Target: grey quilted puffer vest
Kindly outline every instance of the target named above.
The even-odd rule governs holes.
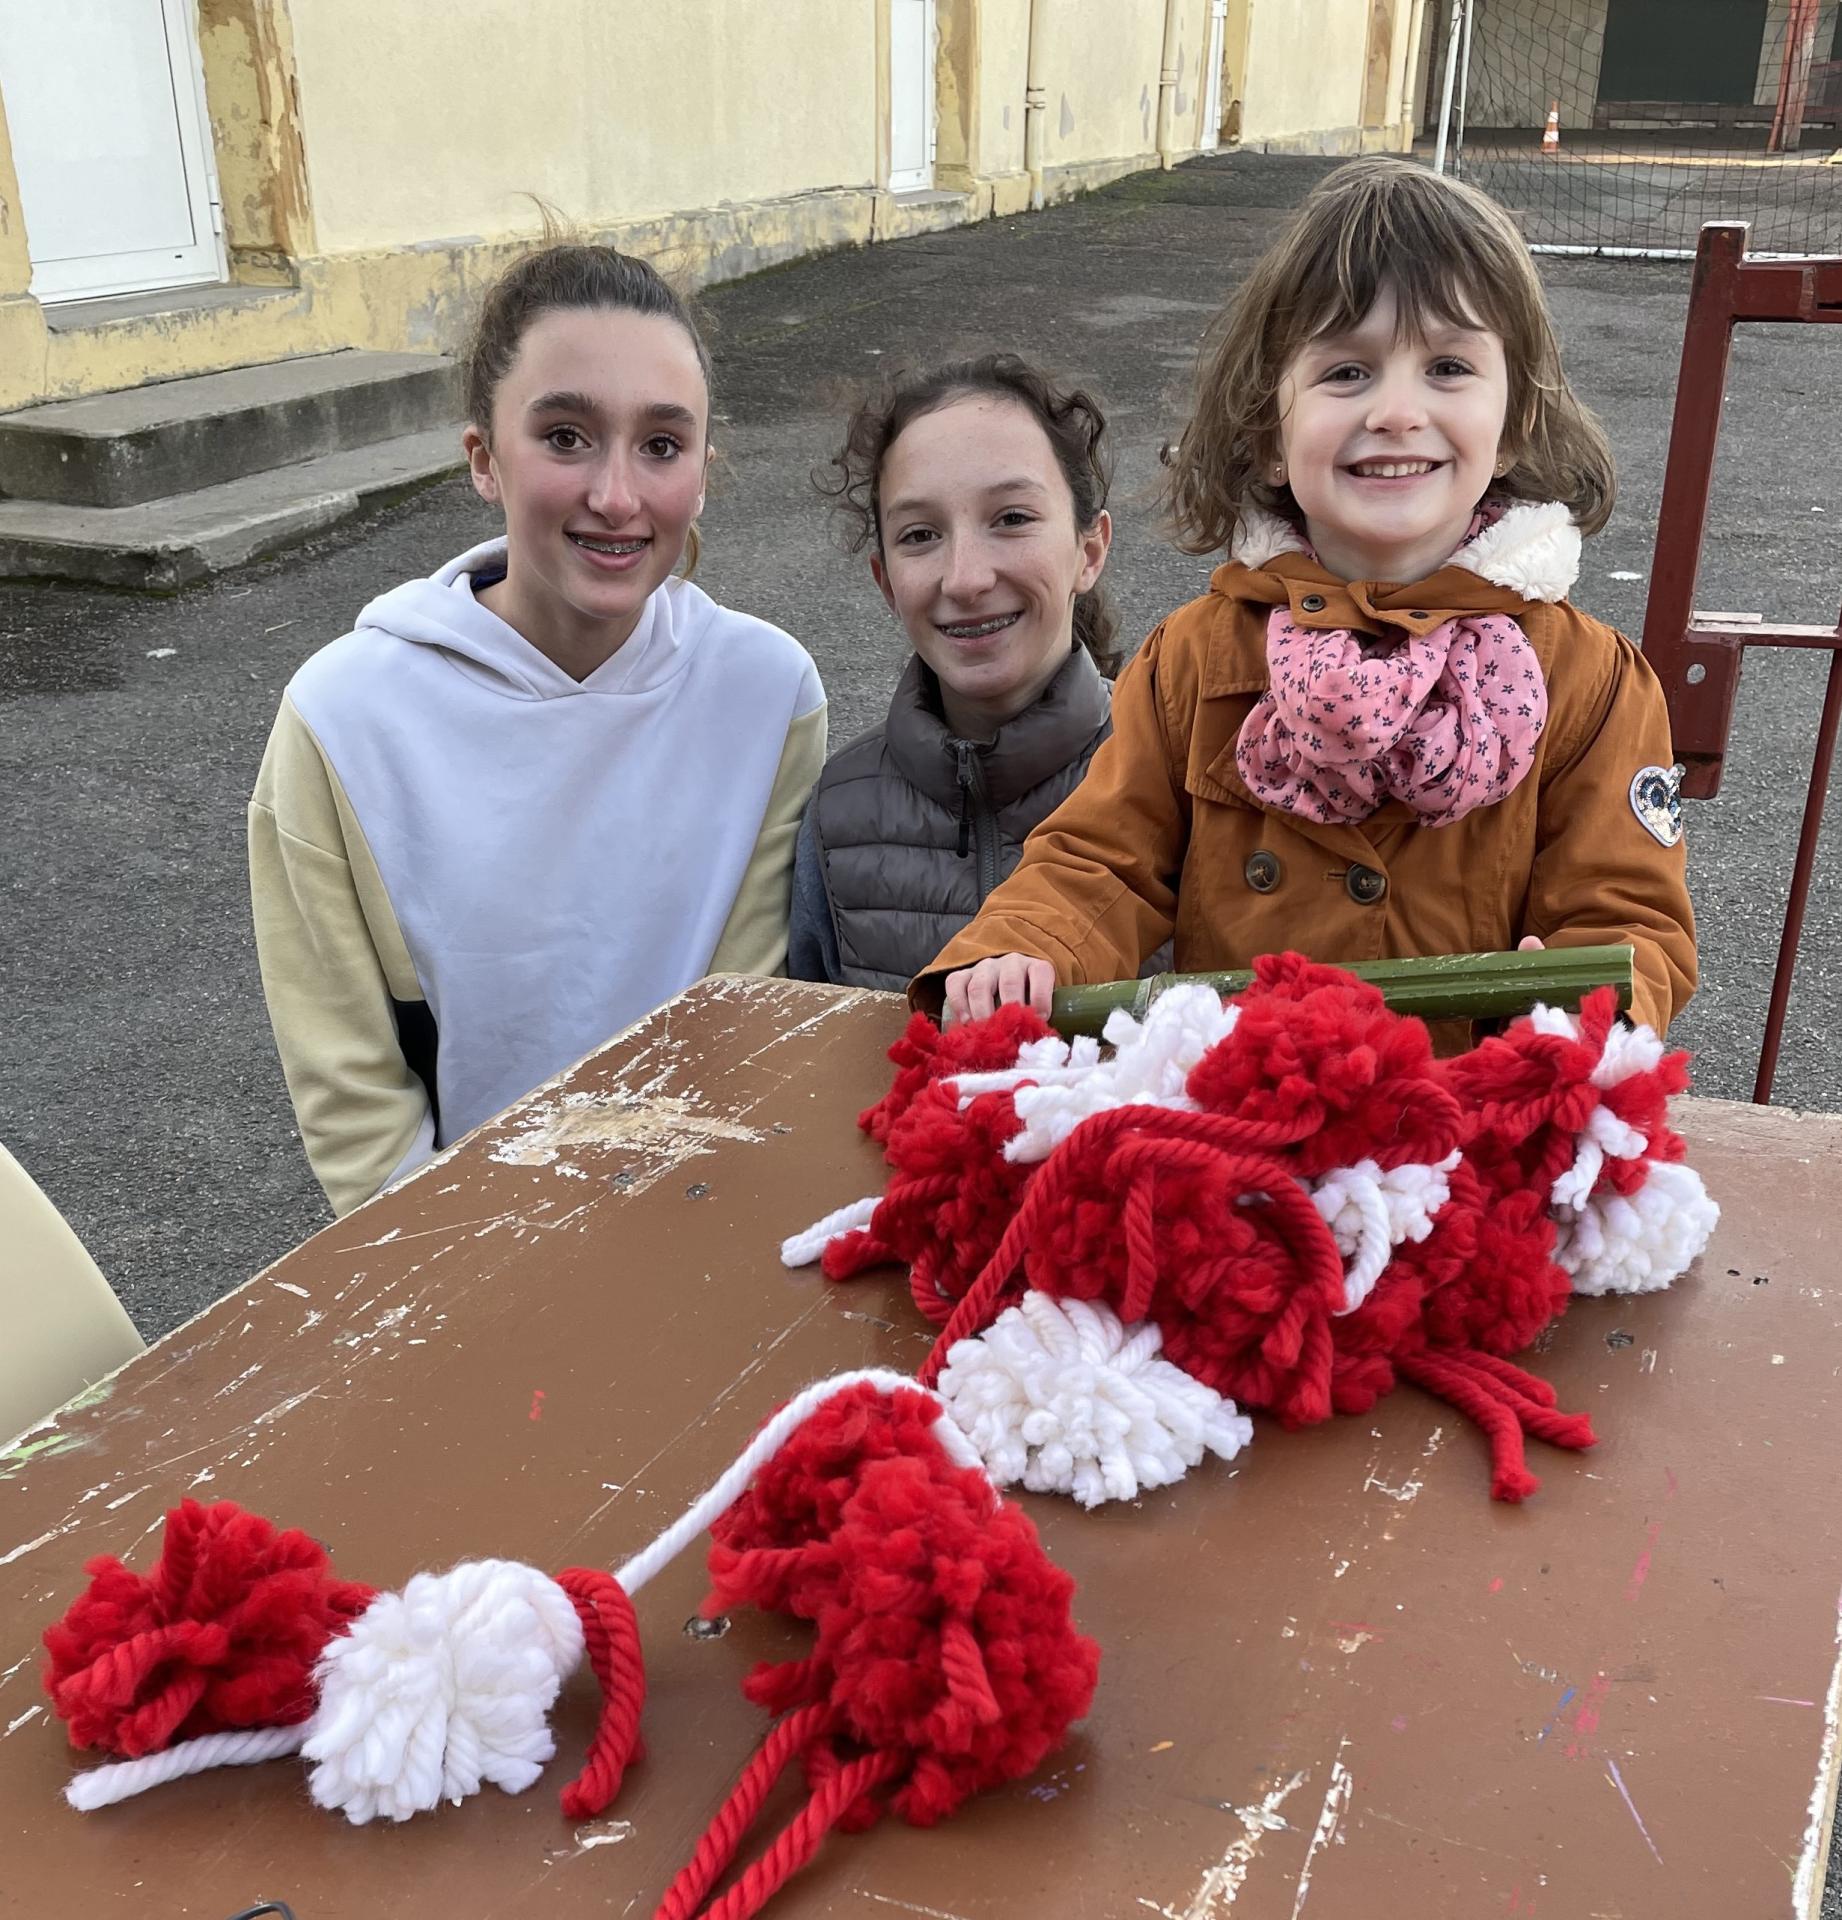
[[[1110,687],[1079,646],[1037,701],[984,745],[954,738],[938,710],[935,678],[918,656],[911,656],[884,724],[843,747],[824,767],[813,800],[820,866],[836,932],[844,983],[899,990],[931,961],[1019,861],[1023,839],[1077,786],[1095,749],[1111,733]]]

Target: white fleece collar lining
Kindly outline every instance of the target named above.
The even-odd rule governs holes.
[[[1445,564],[1463,568],[1530,601],[1551,602],[1564,599],[1578,576],[1582,538],[1563,502],[1518,503],[1450,557]],[[1307,552],[1305,537],[1294,523],[1258,508],[1245,509],[1230,546],[1230,559],[1252,568],[1263,567],[1285,552]]]

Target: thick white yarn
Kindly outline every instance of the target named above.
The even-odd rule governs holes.
[[[1571,1276],[1573,1292],[1588,1295],[1661,1290],[1678,1278],[1704,1249],[1720,1216],[1699,1175],[1681,1163],[1650,1163],[1643,1185],[1630,1195],[1594,1192],[1607,1159],[1642,1160],[1650,1147],[1646,1136],[1601,1104],[1583,1127],[1573,1162],[1552,1184],[1550,1210],[1557,1223],[1556,1263]],[[1641,1025],[1612,1028],[1590,1081],[1602,1090],[1656,1066],[1663,1056],[1664,1044],[1652,1029]],[[1565,1010],[1538,1006],[1529,1019],[1538,1032],[1578,1038],[1578,1021]]]
[[[317,1805],[342,1810],[355,1825],[383,1816],[399,1822],[446,1799],[457,1802],[490,1783],[516,1794],[533,1784],[556,1749],[546,1719],[563,1680],[583,1658],[582,1628],[569,1596],[547,1575],[517,1562],[483,1560],[412,1578],[400,1593],[380,1593],[347,1633],[329,1640],[314,1671],[320,1699],[302,1750],[311,1765],[309,1789]]]
[[[956,1342],[938,1379],[941,1396],[998,1484],[1072,1495],[1085,1508],[1175,1483],[1209,1451],[1231,1460],[1251,1438],[1251,1422],[1230,1402],[1159,1355],[1161,1335],[1154,1322],[1127,1329],[1105,1304],[1029,1292],[980,1336]]]
[[[779,1250],[784,1266],[797,1268],[812,1264],[820,1258],[831,1241],[868,1226],[881,1197],[872,1195],[832,1211],[809,1227],[784,1239]]]
[[[1024,1045],[1013,1068],[955,1076],[952,1082],[962,1106],[987,1091],[1012,1090],[1021,1128],[1004,1147],[1005,1158],[1026,1164],[1045,1160],[1087,1117],[1124,1105],[1143,1105],[1195,1112],[1196,1104],[1185,1091],[1188,1075],[1206,1053],[1234,1030],[1240,1010],[1206,985],[1190,984],[1169,989],[1153,1002],[1142,1023],[1120,1009],[1107,1018],[1102,1037],[1113,1053],[1102,1059],[1097,1042],[1088,1036],[1068,1042],[1053,1036]]]
[[[64,1797],[74,1809],[87,1812],[120,1802],[171,1781],[226,1766],[257,1764],[300,1751],[307,1734],[305,1725],[220,1732],[201,1736],[145,1756],[99,1766],[74,1776],[65,1786]]]
[[[1652,1163],[1643,1186],[1629,1197],[1613,1192],[1598,1196],[1579,1208],[1554,1208],[1558,1227],[1555,1260],[1572,1277],[1572,1290],[1578,1294],[1639,1293],[1663,1289],[1680,1276],[1705,1248],[1721,1213],[1717,1203],[1708,1195],[1699,1174],[1681,1163]]]
[[[68,1804],[85,1811],[110,1805],[170,1781],[220,1766],[251,1764],[301,1751],[311,1764],[310,1795],[322,1807],[341,1809],[355,1825],[383,1816],[399,1822],[446,1799],[457,1802],[490,1782],[513,1794],[531,1786],[556,1749],[546,1720],[562,1682],[584,1657],[583,1631],[572,1600],[545,1572],[516,1562],[483,1560],[412,1578],[400,1593],[379,1593],[347,1633],[329,1640],[316,1665],[317,1711],[304,1725],[206,1735],[144,1757],[87,1770],[66,1784]],[[801,1392],[765,1424],[734,1464],[670,1527],[614,1575],[629,1595],[635,1594],[730,1507],[798,1425],[830,1398],[859,1385],[926,1393],[910,1376],[887,1369],[861,1369],[824,1379]],[[931,1430],[953,1462],[990,1477],[977,1450],[943,1407]]]
[[[1311,1185],[1313,1203],[1329,1227],[1346,1262],[1344,1315],[1354,1311],[1366,1301],[1397,1246],[1406,1241],[1421,1242],[1430,1234],[1436,1215],[1450,1197],[1449,1174],[1462,1157],[1455,1151],[1437,1163],[1412,1163],[1384,1171],[1368,1157],[1349,1168],[1332,1169]]]

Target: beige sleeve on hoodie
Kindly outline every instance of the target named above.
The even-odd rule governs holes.
[[[827,708],[821,704],[792,721],[757,841],[709,965],[708,972],[773,976],[784,973],[786,966],[793,866],[799,827],[804,808],[824,762],[827,742]]]
[[[291,701],[284,699],[267,747],[249,809],[251,893],[257,949],[271,1023],[308,1160],[336,1213],[348,1213],[434,1149],[434,1121],[423,1085],[402,1054],[391,1001],[420,1001],[424,995],[371,851],[333,768]]]

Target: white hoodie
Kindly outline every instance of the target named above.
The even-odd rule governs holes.
[[[372,601],[351,633],[309,658],[289,684],[250,807],[252,893],[265,994],[309,1158],[338,1211],[348,1209],[709,971],[776,972],[784,963],[788,892],[797,820],[824,755],[824,699],[814,665],[799,644],[769,624],[719,607],[695,585],[674,578],[650,597],[633,634],[609,661],[578,683],[474,597],[474,577],[503,574],[501,539]]]

